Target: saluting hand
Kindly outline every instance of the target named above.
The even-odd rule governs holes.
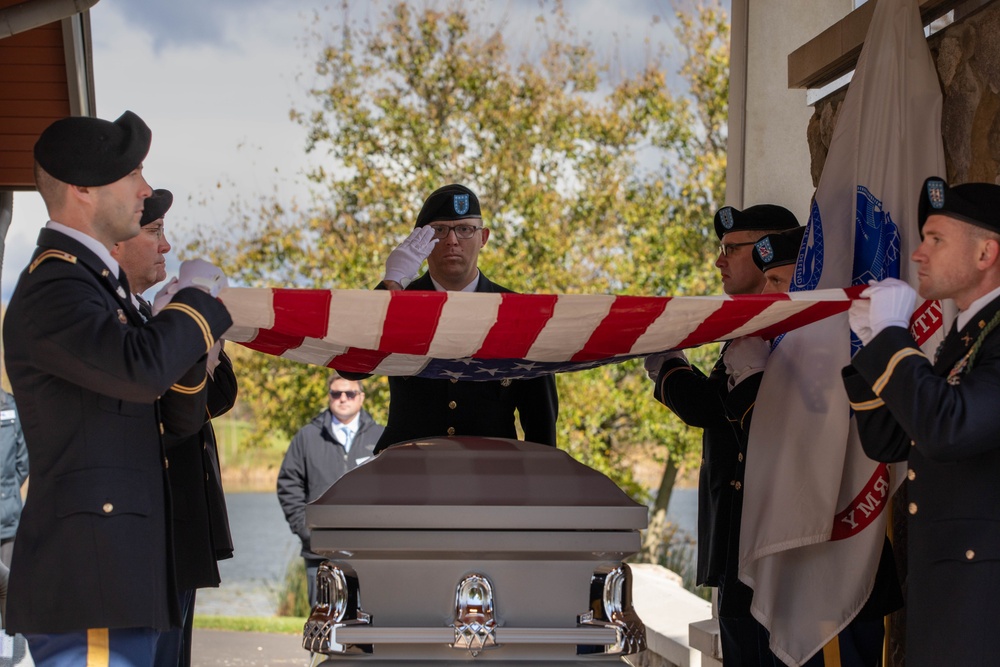
[[[422,263],[429,255],[439,240],[434,238],[434,229],[428,225],[416,229],[396,248],[388,255],[386,262],[385,281],[391,281],[403,284],[403,280],[410,280],[419,270]]]

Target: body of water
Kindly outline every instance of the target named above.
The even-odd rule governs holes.
[[[288,565],[293,558],[299,558],[300,541],[291,533],[274,493],[238,493],[226,495],[235,553],[233,558],[219,563],[222,582],[219,588],[198,590],[196,612],[202,614],[241,616],[274,616],[278,597]],[[667,517],[694,540],[696,536],[697,516],[697,489],[673,489]]]
[[[278,595],[283,583],[287,567],[292,558],[298,558],[301,546],[300,540],[289,530],[275,493],[228,493],[226,497],[235,557],[218,562],[222,581],[219,588],[198,590],[196,601],[196,612],[202,614],[239,616],[274,616],[277,607]]]

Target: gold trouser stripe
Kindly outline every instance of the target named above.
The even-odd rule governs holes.
[[[109,667],[109,631],[107,628],[87,629],[87,654],[86,667]]]
[[[202,314],[186,304],[170,302],[160,311],[173,310],[178,310],[186,314],[193,319],[202,331],[206,342],[206,352],[211,348],[214,343],[211,332],[211,328]]]
[[[175,384],[169,389],[172,391],[183,394],[192,395],[199,393],[206,385],[206,379],[204,379],[196,386],[190,387],[179,384]]]
[[[873,410],[878,408],[884,406],[884,402],[880,397],[862,402],[850,402],[850,407],[856,411],[862,411]]]
[[[925,354],[917,348],[907,347],[895,353],[890,359],[885,370],[874,383],[872,387],[876,394],[880,394],[882,390],[889,381],[897,365],[906,357],[916,355],[927,358]]]
[[[823,648],[824,667],[841,667],[841,660],[839,644],[839,635],[829,641]]]

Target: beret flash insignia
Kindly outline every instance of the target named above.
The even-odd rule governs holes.
[[[932,208],[939,210],[943,208],[945,199],[944,188],[944,182],[936,179],[931,179],[926,183],[928,200]]]
[[[732,211],[732,207],[726,207],[721,209],[719,213],[720,217],[720,221],[722,225],[725,229],[732,229],[734,222]]]
[[[468,194],[455,194],[453,200],[453,208],[456,214],[461,215],[468,214],[470,202]]]

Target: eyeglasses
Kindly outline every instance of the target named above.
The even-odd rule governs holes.
[[[451,226],[440,224],[431,224],[430,226],[434,231],[433,239],[445,239],[453,230],[458,239],[469,239],[473,237],[476,232],[483,228],[479,226],[467,225],[459,225]]]
[[[731,243],[721,243],[719,247],[720,254],[725,257],[730,256],[736,249],[740,247],[754,245],[756,241],[751,242]]]
[[[163,226],[162,224],[158,225],[147,225],[142,227],[142,230],[154,236],[158,240],[162,240],[164,235]]]
[[[335,400],[340,399],[342,395],[346,396],[348,400],[353,400],[362,392],[356,391],[343,391],[331,390],[328,395]]]

